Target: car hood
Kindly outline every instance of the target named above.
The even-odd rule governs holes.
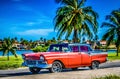
[[[49,57],[54,55],[54,56],[59,54],[61,52],[40,52],[36,53],[30,53],[22,54],[22,57],[24,55],[26,60],[40,60],[40,57],[41,55],[45,57],[49,56]]]

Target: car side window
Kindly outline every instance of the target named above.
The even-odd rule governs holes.
[[[58,47],[53,47],[52,51],[59,51],[61,49]]]
[[[83,52],[88,52],[88,47],[86,46],[80,46],[80,51]]]
[[[73,52],[79,52],[79,47],[77,46],[71,46],[72,53]]]
[[[69,48],[67,47],[62,47],[62,51],[64,52],[68,52],[69,50]]]

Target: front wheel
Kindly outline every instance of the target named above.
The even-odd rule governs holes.
[[[29,70],[34,74],[40,73],[38,72],[42,69],[35,67],[29,67]]]
[[[53,62],[52,67],[48,70],[52,73],[54,73],[61,72],[63,68],[61,63],[58,61],[54,61],[56,62]]]
[[[91,65],[91,66],[88,67],[91,69],[98,69],[99,67],[99,62],[95,61],[93,61]]]

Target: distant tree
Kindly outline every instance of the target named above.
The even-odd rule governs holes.
[[[1,42],[3,40],[1,39],[0,39]]]
[[[25,39],[21,38],[20,41],[20,45],[21,43],[23,47],[22,48],[26,49],[30,49],[28,48],[29,46],[29,41]]]
[[[34,41],[30,40],[29,43],[32,43]]]
[[[21,44],[26,45],[28,45],[29,41],[28,43],[28,40],[23,39],[25,40],[21,41]]]
[[[27,45],[27,49],[29,49],[33,48],[33,44],[32,46],[33,42],[34,41],[30,40]]]
[[[120,51],[120,9],[116,10],[115,10],[111,12],[111,14],[106,16],[106,20],[109,20],[109,22],[104,22],[101,27],[108,27],[108,29],[105,34],[104,34],[102,38],[103,40],[107,40],[107,46],[109,46],[111,42],[113,42],[114,41],[117,49],[117,53],[116,56],[118,56],[118,54]],[[117,40],[114,40],[115,39]]]
[[[43,42],[43,37],[40,37],[40,41]]]
[[[22,38],[20,38],[20,42],[21,42],[25,39]]]
[[[3,51],[3,56],[7,54],[7,60],[9,60],[9,55],[10,51],[16,58],[17,56],[16,51],[13,46],[13,41],[9,38],[4,38],[2,45],[2,48],[0,50]]]
[[[14,38],[17,42],[18,38],[17,37]]]
[[[58,38],[59,38],[64,35],[65,35],[65,38],[67,38],[71,36],[72,34],[73,36],[73,42],[79,42],[80,37],[84,35],[86,35],[89,39],[93,38],[94,32],[96,35],[98,23],[97,22],[98,14],[94,11],[93,11],[92,7],[88,6],[85,6],[85,4],[86,0],[54,0],[58,3],[61,3],[62,5],[62,6],[58,8],[56,14],[54,22],[55,20],[55,27],[54,29],[58,31]]]
[[[83,37],[82,41],[84,44],[86,40],[85,37]]]
[[[45,37],[44,39],[44,43],[48,42],[47,41]]]
[[[51,41],[52,43],[56,43],[56,40],[54,36]]]
[[[94,40],[97,41],[98,41],[98,35],[95,35],[95,36]]]

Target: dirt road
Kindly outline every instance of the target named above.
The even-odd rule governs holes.
[[[112,62],[108,62],[100,65],[100,69],[96,70],[89,70],[89,68],[85,67],[87,68],[79,68],[78,70],[74,71],[70,70],[72,69],[63,70],[63,72],[59,73],[50,73],[50,72],[46,70],[42,70],[39,74],[33,74],[29,72],[28,68],[21,69],[9,70],[0,70],[0,79],[91,79],[95,77],[98,77],[112,74],[116,75],[120,75],[120,61],[116,61]]]

